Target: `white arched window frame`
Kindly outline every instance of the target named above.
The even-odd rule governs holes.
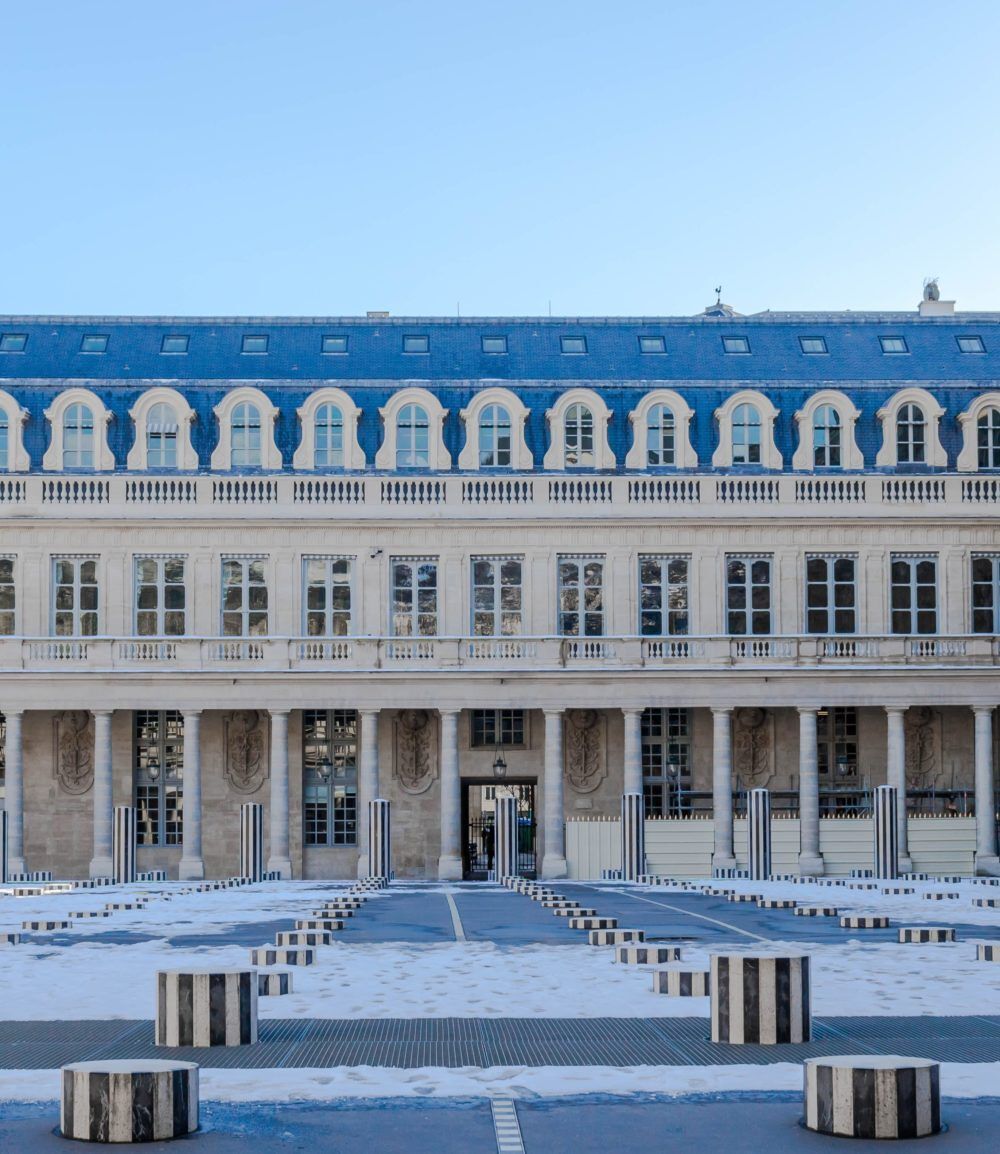
[[[556,403],[546,414],[549,433],[549,446],[542,463],[545,470],[562,471],[566,469],[566,418],[573,406],[581,405],[589,409],[593,419],[593,464],[584,467],[598,471],[613,469],[617,461],[608,443],[608,428],[612,413],[600,396],[592,390],[581,388],[574,388],[561,395]]]
[[[254,468],[276,471],[282,468],[282,457],[275,440],[275,428],[279,410],[261,389],[250,387],[240,387],[227,394],[214,409],[218,422],[218,441],[211,458],[211,469],[219,471],[230,471],[233,451],[233,417],[239,405],[248,404],[256,408],[260,416],[260,465]]]
[[[839,468],[846,471],[862,470],[864,466],[864,459],[856,440],[856,425],[860,415],[859,411],[845,394],[837,390],[822,390],[808,398],[804,406],[795,415],[798,431],[798,444],[792,459],[793,470],[811,471],[815,468]],[[840,437],[840,466],[816,465],[816,429],[823,410],[832,409],[839,419]]]
[[[134,425],[134,441],[127,458],[128,470],[143,471],[156,466],[149,465],[150,432],[154,411],[159,405],[167,406],[173,413],[177,424],[176,439],[176,464],[174,468],[179,471],[196,471],[200,465],[192,442],[191,429],[196,415],[184,396],[176,390],[165,387],[157,387],[144,391],[129,412]]]
[[[23,442],[23,427],[29,416],[28,411],[22,408],[10,394],[0,390],[0,418],[5,423],[6,437],[6,452],[0,456],[0,472],[24,472],[30,468],[30,459]]]
[[[693,412],[682,396],[673,390],[659,389],[646,394],[629,417],[633,432],[632,444],[625,458],[625,468],[630,469],[645,469],[651,467],[648,462],[648,444],[651,422],[657,409],[661,406],[672,414],[674,433],[674,461],[671,467],[680,469],[693,468],[698,465],[698,458],[690,439],[690,428]]]
[[[530,471],[533,467],[533,456],[526,445],[525,434],[526,421],[530,411],[512,391],[497,387],[490,387],[479,392],[459,414],[465,430],[464,443],[458,458],[458,467],[463,470],[475,471],[480,469],[480,423],[486,410],[492,407],[499,407],[507,411],[510,419],[511,451],[511,463],[507,468],[511,471]]]
[[[347,470],[360,470],[365,468],[366,460],[358,440],[358,427],[361,411],[345,391],[332,387],[325,387],[315,391],[297,411],[300,422],[300,441],[292,459],[293,468],[304,470],[335,468]],[[343,464],[339,466],[316,466],[316,428],[317,416],[324,406],[331,406],[340,412],[343,424]]]
[[[981,418],[988,417],[992,410],[1000,411],[1000,391],[991,391],[976,398],[967,409],[957,416],[962,435],[962,448],[957,458],[956,467],[958,472],[974,472],[980,470],[979,455],[979,423]]]
[[[63,471],[65,417],[68,410],[74,405],[82,405],[88,407],[93,417],[93,472],[113,471],[115,464],[114,457],[108,444],[107,430],[112,414],[96,394],[84,387],[74,387],[59,394],[45,412],[50,428],[50,443],[43,457],[42,466],[45,471]]]
[[[430,391],[421,387],[409,386],[392,395],[379,411],[383,424],[383,439],[375,458],[376,469],[396,470],[398,421],[401,412],[408,405],[417,405],[426,412],[428,420],[428,460],[427,471],[443,471],[451,468],[451,456],[444,444],[443,432],[445,419],[448,412]]]
[[[711,460],[714,467],[729,467],[733,465],[733,441],[734,417],[740,406],[747,405],[756,409],[760,417],[760,468],[772,470],[781,470],[783,461],[775,443],[774,424],[779,412],[765,395],[755,390],[742,390],[730,396],[715,412],[719,433],[719,442]]]
[[[911,404],[920,407],[926,422],[925,447],[925,464],[934,467],[943,467],[947,465],[947,455],[940,441],[940,420],[945,411],[934,396],[924,388],[908,387],[894,394],[876,415],[882,429],[882,444],[876,456],[876,466],[891,467],[902,463],[898,461],[897,422],[900,411],[905,405]]]

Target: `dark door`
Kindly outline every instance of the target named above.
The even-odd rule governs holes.
[[[536,838],[535,802],[536,782],[522,781],[491,782],[465,781],[463,792],[463,875],[466,880],[485,880],[494,867],[494,803],[497,796],[513,796],[517,798],[518,822],[518,853],[517,874],[526,877],[536,877],[535,842]]]

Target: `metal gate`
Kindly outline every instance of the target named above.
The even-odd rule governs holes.
[[[466,833],[463,849],[464,877],[468,880],[485,880],[494,867],[495,853],[495,836],[494,803],[496,797],[513,796],[517,799],[518,837],[517,874],[526,877],[536,877],[536,857],[535,782],[478,783],[466,782],[463,799],[464,823]]]

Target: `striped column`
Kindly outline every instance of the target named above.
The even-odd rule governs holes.
[[[112,846],[113,869],[112,874],[115,884],[128,884],[136,882],[136,825],[135,808],[131,806],[115,806],[114,811]]]
[[[711,1041],[735,1044],[776,1044],[809,1042],[811,1031],[809,957],[805,955],[777,956],[738,954],[713,954],[711,958]]]
[[[25,868],[23,853],[23,755],[22,730],[23,712],[16,710],[8,710],[4,713],[6,724],[5,749],[5,787],[4,810],[9,819],[7,832],[8,874],[23,873]]]
[[[250,878],[252,882],[261,882],[264,870],[263,821],[263,805],[259,803],[243,803],[240,809],[240,877]]]
[[[199,1125],[199,1073],[197,1064],[186,1062],[132,1059],[132,1060],[76,1063],[62,1067],[61,1133],[64,1138],[103,1143],[136,1143],[173,1139],[195,1132]]]
[[[769,789],[759,788],[748,792],[748,853],[749,875],[752,880],[767,880],[771,873],[771,809]]]
[[[513,796],[496,797],[495,808],[495,873],[498,880],[516,876],[518,860],[518,834],[517,799]]]
[[[881,879],[896,879],[899,875],[899,870],[897,806],[898,800],[896,787],[887,785],[875,787],[874,796],[874,877]]]
[[[112,710],[94,710],[94,767],[92,791],[93,835],[93,853],[89,867],[89,877],[105,877],[113,874],[112,832],[113,826],[113,770],[111,733],[112,723]]]
[[[8,844],[8,815],[5,809],[0,812],[0,884],[7,884],[9,872]]]
[[[157,972],[157,998],[155,1032],[155,1045],[171,1047],[186,1046],[204,1047],[251,1044],[257,1041],[258,986],[256,973],[251,969],[221,969],[215,970],[163,971]]]
[[[635,881],[638,876],[645,872],[643,798],[642,792],[623,794],[621,804],[621,846],[622,876],[623,880]]]
[[[712,708],[713,722],[713,821],[714,832],[713,869],[735,868],[736,863],[733,851],[732,770],[732,708]]]
[[[918,1138],[936,1134],[941,1130],[939,1063],[923,1058],[890,1056],[848,1055],[808,1059],[804,1064],[804,1094],[805,1124],[808,1129],[824,1134],[874,1140]]]
[[[292,878],[292,868],[289,846],[289,785],[288,732],[289,710],[270,710],[271,731],[270,771],[271,775],[270,798],[270,855],[268,861],[268,871],[279,873],[282,879]]]
[[[391,824],[390,801],[376,797],[369,802],[368,843],[368,877],[391,879]]]

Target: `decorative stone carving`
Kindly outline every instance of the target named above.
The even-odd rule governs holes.
[[[403,792],[416,795],[424,793],[430,788],[437,776],[431,752],[431,735],[428,712],[424,710],[408,709],[399,712],[395,724],[396,746],[394,764],[396,778]]]
[[[87,711],[69,710],[58,715],[55,725],[55,737],[56,747],[54,761],[57,779],[63,792],[75,795],[81,795],[89,791],[93,783],[94,762],[93,757],[94,740],[90,724],[91,716]]]
[[[734,768],[737,776],[748,789],[765,787],[775,774],[774,759],[773,720],[765,710],[758,708],[743,708],[735,710],[734,742]]]
[[[267,777],[266,740],[262,714],[255,710],[238,710],[229,715],[225,721],[225,775],[235,792],[243,794],[251,794],[258,791]]]
[[[906,749],[905,766],[907,787],[911,789],[925,789],[941,783],[939,779],[942,763],[940,753],[940,717],[930,707],[916,706],[908,709],[905,714],[905,745]]]
[[[591,709],[575,709],[567,711],[566,740],[566,778],[570,786],[579,793],[590,793],[596,790],[607,775],[603,720],[598,711]]]

